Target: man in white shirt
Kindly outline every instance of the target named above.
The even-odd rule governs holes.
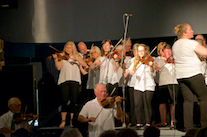
[[[7,137],[7,136],[11,136],[11,134],[16,132],[18,129],[23,128],[27,130],[27,131],[31,131],[34,126],[34,122],[33,121],[31,125],[30,126],[27,122],[23,121],[22,121],[19,123],[18,124],[14,122],[13,114],[14,115],[16,113],[20,113],[21,107],[21,102],[18,98],[14,97],[10,98],[12,99],[9,99],[8,103],[9,111],[1,116],[0,119],[0,133],[2,133]]]
[[[78,121],[79,121],[83,123],[87,123],[88,122],[89,137],[98,137],[103,131],[110,130],[114,130],[115,127],[114,122],[114,117],[115,115],[117,119],[121,119],[122,115],[121,101],[121,97],[119,96],[118,96],[114,99],[109,100],[110,103],[108,104],[113,104],[114,102],[115,106],[114,107],[106,108],[103,107],[102,101],[105,99],[106,99],[107,95],[106,87],[102,84],[97,84],[94,89],[94,92],[96,96],[96,98],[92,100],[87,102],[83,107],[80,113],[79,112]]]

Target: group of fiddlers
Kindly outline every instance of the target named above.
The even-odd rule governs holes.
[[[63,48],[64,53],[52,55],[55,63],[55,67],[60,71],[58,80],[58,84],[62,96],[61,119],[60,129],[65,127],[67,122],[72,126],[72,122],[68,122],[66,117],[68,110],[68,100],[70,100],[70,116],[72,120],[77,108],[77,97],[79,93],[81,84],[82,92],[87,92],[86,96],[89,96],[90,100],[84,103],[78,115],[77,120],[82,123],[88,123],[88,132],[90,137],[99,136],[103,131],[115,129],[115,118],[124,123],[123,108],[126,112],[127,126],[139,128],[143,126],[150,127],[152,124],[161,127],[169,126],[171,128],[175,128],[174,112],[177,101],[178,95],[181,95],[183,100],[183,115],[177,116],[183,118],[184,126],[184,131],[194,128],[193,117],[193,112],[195,97],[199,103],[200,111],[200,121],[201,127],[207,127],[207,110],[206,69],[206,61],[207,51],[205,38],[201,35],[197,35],[194,40],[193,30],[189,24],[180,24],[175,27],[174,31],[177,35],[178,39],[172,46],[164,42],[160,42],[157,47],[157,57],[150,56],[154,50],[150,51],[150,47],[144,44],[135,43],[131,51],[132,42],[129,38],[125,40],[121,39],[114,47],[110,39],[103,40],[101,44],[101,49],[97,46],[92,45],[89,54],[85,42],[78,42],[78,52],[75,44],[71,41],[67,42]],[[158,104],[160,122],[154,123],[155,110],[152,103],[154,98]],[[123,105],[123,90],[125,90],[126,101],[126,105]],[[168,111],[170,115],[169,124],[166,121]],[[59,56],[64,56],[64,59],[60,58]]]

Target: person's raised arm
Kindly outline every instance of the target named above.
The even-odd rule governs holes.
[[[88,65],[87,64],[79,54],[77,62],[78,61],[84,68],[88,68]]]
[[[57,54],[52,54],[52,55],[54,59],[55,65],[58,71],[59,70],[62,68],[63,61],[61,60],[62,61],[58,61],[58,59]]]
[[[102,57],[99,56],[90,66],[91,71],[92,70],[95,69],[95,68],[100,66],[101,65],[100,58]]]
[[[200,55],[203,56],[207,56],[207,48],[199,44],[198,44],[195,49],[195,52]]]

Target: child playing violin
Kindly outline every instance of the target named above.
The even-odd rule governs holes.
[[[142,115],[146,116],[145,117],[145,122],[146,126],[150,126],[151,123],[152,111],[151,103],[155,88],[155,83],[153,77],[154,68],[153,67],[153,62],[151,61],[148,62],[149,65],[143,64],[145,62],[141,62],[141,58],[142,60],[146,56],[147,50],[147,48],[145,44],[139,44],[137,48],[137,53],[135,57],[134,61],[127,70],[125,74],[125,76],[130,75],[136,75],[135,83],[134,88],[134,92],[135,112],[137,124],[136,127],[141,127],[143,123],[142,119]],[[146,60],[145,58],[143,61]],[[144,109],[144,110],[141,109],[145,108]],[[139,113],[142,112],[144,113]]]
[[[173,128],[174,128],[173,117],[174,112],[174,108],[175,94],[176,92],[177,93],[179,89],[177,80],[176,80],[174,72],[175,67],[174,65],[174,61],[172,58],[172,54],[171,47],[169,44],[165,44],[163,48],[162,47],[163,56],[164,58],[159,59],[157,62],[158,67],[156,68],[155,68],[159,73],[159,89],[157,93],[158,97],[159,105],[160,118],[161,122],[156,126],[167,126],[166,120],[167,108],[166,104],[169,102],[170,102],[170,119],[171,117],[170,123],[170,127]],[[173,87],[174,85],[175,93],[173,92]]]

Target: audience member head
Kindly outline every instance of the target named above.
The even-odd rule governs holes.
[[[104,131],[99,137],[116,137],[117,132],[114,130],[106,130],[108,131]]]
[[[196,137],[207,137],[207,127],[203,128],[202,128],[197,132]]]
[[[83,137],[78,128],[70,128],[66,129],[62,132],[61,137]]]
[[[155,125],[151,125],[151,126],[146,128],[143,134],[144,136],[145,137],[160,137],[160,132],[159,128]]]
[[[117,133],[116,137],[139,137],[137,132],[133,129],[129,128],[125,128],[121,130]]]
[[[206,46],[206,40],[203,35],[200,34],[196,36],[195,39],[197,42],[200,42],[198,43],[204,46]]]
[[[21,100],[20,102],[19,98],[15,97],[13,97],[9,99],[8,104],[9,110],[13,113],[20,113],[21,109]]]
[[[29,137],[29,133],[27,129],[23,128],[19,128],[21,129],[17,129],[15,133],[12,134],[12,137]]]
[[[192,128],[194,129],[190,129],[186,132],[185,136],[182,137],[195,137],[200,128]]]
[[[191,26],[189,24],[185,23],[186,24],[181,24],[177,25],[174,29],[174,31],[178,38],[184,37],[189,39],[193,38],[193,32]]]
[[[79,42],[78,44],[78,48],[81,53],[83,54],[87,54],[87,47],[85,43],[83,42]]]

